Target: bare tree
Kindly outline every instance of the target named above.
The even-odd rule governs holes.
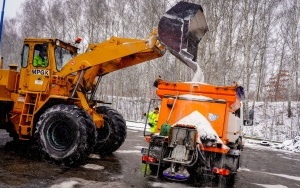
[[[17,16],[21,19],[20,21],[22,22],[21,27],[22,31],[21,33],[22,37],[43,37],[45,29],[46,18],[45,13],[45,4],[43,1],[37,0],[31,0],[24,2],[23,6],[22,6],[20,14]]]
[[[294,82],[292,86],[294,93],[293,95],[295,100],[299,101],[300,99],[299,86],[299,75],[300,71],[299,64],[299,39],[300,41],[299,35],[299,31],[300,9],[300,5],[298,1],[296,0],[290,0],[286,2],[285,3],[286,7],[288,7],[288,11],[287,9],[283,14],[284,14],[284,18],[282,23],[286,25],[285,26],[286,31],[282,31],[285,33],[285,39],[288,41],[287,46],[288,44],[288,49],[290,52],[290,57],[291,71],[292,79]]]
[[[10,20],[5,20],[3,27],[1,50],[2,56],[4,60],[4,68],[7,68],[9,64],[16,64],[18,65],[20,60],[22,45],[22,39],[19,34],[18,32],[18,28],[15,26],[18,26],[18,21],[15,19],[8,19]]]
[[[66,26],[65,35],[65,40],[73,41],[76,37],[81,36],[81,35],[83,32],[83,22],[87,21],[85,20],[83,20],[82,16],[83,14],[82,3],[80,0],[66,0],[63,7],[64,7],[64,9],[66,17],[65,28]]]
[[[45,4],[45,13],[46,11],[45,17],[46,21],[44,25],[45,28],[46,26],[45,36],[49,37],[58,38],[64,40],[66,40],[66,34],[67,30],[66,25],[66,16],[64,10],[63,2],[61,1],[51,1]]]
[[[115,18],[111,17],[108,16],[112,14],[108,11],[108,7],[105,1],[101,0],[86,0],[84,1],[85,7],[83,17],[84,20],[83,23],[85,27],[87,36],[89,43],[97,43],[106,39],[106,36],[104,35],[105,31],[105,20],[109,19],[113,19]]]

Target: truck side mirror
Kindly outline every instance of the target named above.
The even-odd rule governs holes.
[[[249,119],[253,121],[254,119],[254,111],[255,110],[251,109],[249,111]]]
[[[249,119],[251,120],[244,120],[243,123],[244,126],[252,126],[253,124],[253,120]]]
[[[254,117],[254,111],[255,110],[251,109],[249,111],[249,117],[248,115],[249,119],[243,121],[243,125],[246,126],[252,126],[253,125]]]

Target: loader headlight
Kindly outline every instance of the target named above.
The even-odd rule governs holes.
[[[58,40],[56,40],[55,43],[58,47],[60,45],[60,41]]]

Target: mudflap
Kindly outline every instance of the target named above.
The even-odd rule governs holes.
[[[208,28],[202,7],[199,5],[191,3],[181,1],[166,12],[159,22],[158,29],[158,35],[160,40],[167,48],[171,53],[180,59],[185,63],[185,59],[192,59],[192,61],[196,61],[198,45],[200,41],[204,35],[208,30]]]

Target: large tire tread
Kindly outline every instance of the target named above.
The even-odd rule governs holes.
[[[34,135],[39,145],[40,151],[44,154],[45,158],[49,158],[53,160],[57,165],[62,163],[68,166],[77,166],[83,163],[88,156],[93,152],[92,148],[94,147],[96,139],[96,130],[95,125],[92,120],[90,116],[82,109],[75,105],[68,105],[61,104],[50,107],[47,111],[41,115],[38,122],[36,126],[36,130]],[[79,133],[74,132],[78,135],[73,142],[72,147],[74,148],[67,148],[64,152],[68,153],[62,157],[58,148],[57,152],[53,147],[49,149],[50,147],[49,140],[45,141],[50,135],[45,136],[45,122],[49,123],[51,116],[60,116],[57,114],[62,114],[67,117],[73,117],[77,123],[71,125],[74,125],[78,126],[72,128],[78,129]]]
[[[110,154],[115,151],[123,144],[125,140],[127,135],[127,131],[126,122],[122,116],[121,114],[120,114],[115,110],[107,106],[99,106],[101,107],[97,107],[96,112],[104,115],[104,128],[101,128],[97,130],[98,134],[98,136],[102,134],[101,131],[107,131],[108,135],[104,138],[102,138],[98,137],[96,146],[95,147],[95,151],[100,154],[104,155],[106,154]]]

